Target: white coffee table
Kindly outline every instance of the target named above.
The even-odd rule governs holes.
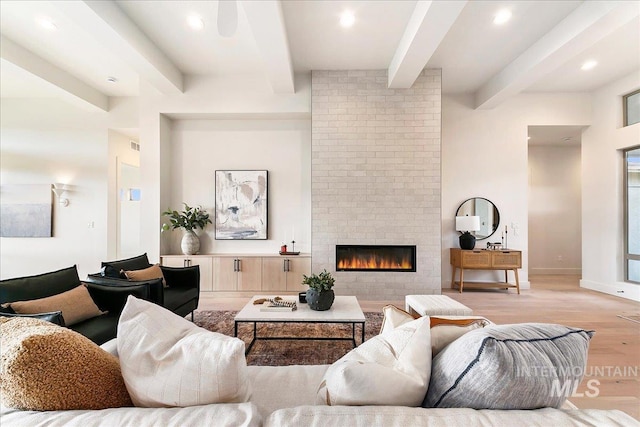
[[[271,296],[254,296],[234,318],[234,335],[238,337],[238,324],[243,323],[253,323],[253,337],[244,354],[248,354],[257,340],[343,340],[352,341],[354,348],[356,344],[356,324],[361,325],[361,342],[364,342],[365,334],[365,317],[355,296],[336,296],[332,307],[326,311],[319,311],[311,310],[307,304],[297,302],[297,311],[260,311],[260,305],[254,305],[253,301],[260,298],[274,298]],[[352,337],[293,337],[289,336],[267,337],[257,337],[257,323],[323,323],[352,324]],[[298,300],[293,296],[282,297],[287,300]]]

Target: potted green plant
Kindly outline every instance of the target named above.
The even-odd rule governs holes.
[[[185,232],[181,241],[181,249],[185,255],[191,255],[195,254],[199,251],[200,245],[199,237],[195,234],[194,230],[198,228],[203,229],[212,222],[209,215],[201,206],[191,207],[184,203],[184,209],[179,211],[168,209],[161,214],[164,216],[168,216],[170,220],[170,224],[164,223],[161,230],[165,231],[171,229],[183,228]]]
[[[319,274],[303,275],[303,279],[302,284],[310,286],[306,294],[306,301],[310,308],[317,311],[324,311],[329,309],[333,303],[335,296],[334,292],[332,288],[336,281],[326,269]]]

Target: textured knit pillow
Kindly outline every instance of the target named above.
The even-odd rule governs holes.
[[[155,304],[129,296],[120,318],[117,335],[117,349],[124,379],[135,406],[150,407],[194,406],[215,403],[237,403],[249,401],[251,391],[246,363],[244,342],[239,339],[208,331]]]
[[[128,280],[135,281],[141,281],[162,278],[163,284],[166,288],[166,283],[161,269],[158,263],[152,266],[144,269],[136,270],[124,271],[124,274]]]
[[[90,295],[86,286],[80,285],[73,289],[59,294],[44,298],[24,301],[12,302],[8,304],[17,314],[36,314],[57,311],[61,311],[65,322],[66,326],[70,326],[88,319],[104,314],[96,305]]]
[[[392,331],[373,337],[351,351],[329,367],[318,389],[316,403],[324,405],[382,405],[419,406],[426,393],[431,371],[431,355],[429,325],[429,317],[426,316],[400,326]]]
[[[430,385],[423,403],[424,407],[448,407],[482,409],[533,409],[545,407],[559,407],[582,379],[586,368],[588,348],[593,332],[554,324],[523,323],[511,325],[494,325],[468,332],[450,344],[434,358]]]
[[[117,358],[107,353],[87,338],[73,331],[39,319],[27,318],[8,318],[2,317],[0,321],[0,392],[3,406],[25,410],[47,411],[52,410],[87,409],[99,409],[132,405],[121,375]]]

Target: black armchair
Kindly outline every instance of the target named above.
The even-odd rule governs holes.
[[[99,284],[87,283],[87,288],[91,297],[100,310],[109,313],[68,326],[71,329],[87,337],[96,343],[101,344],[116,337],[119,317],[129,295],[152,301],[151,288],[148,283],[132,283],[128,286],[110,286],[106,284]],[[15,278],[0,281],[0,303],[31,300],[43,298],[59,294],[73,289],[82,284],[79,278],[76,266],[38,275]]]
[[[163,287],[161,279],[156,279],[144,281],[130,281],[124,276],[123,271],[140,270],[151,267],[146,253],[139,256],[121,260],[102,262],[102,268],[100,273],[88,275],[87,282],[113,286],[125,286],[133,284],[145,284],[149,287],[150,301],[154,302],[183,317],[191,313],[191,318],[193,322],[193,311],[198,308],[200,289],[200,271],[198,266],[176,268],[172,267],[160,266],[167,286]]]

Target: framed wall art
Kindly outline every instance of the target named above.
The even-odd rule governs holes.
[[[0,237],[52,237],[52,196],[51,185],[2,185],[2,201],[0,205]]]
[[[215,240],[264,240],[268,238],[267,232],[268,170],[216,170],[215,175]]]

